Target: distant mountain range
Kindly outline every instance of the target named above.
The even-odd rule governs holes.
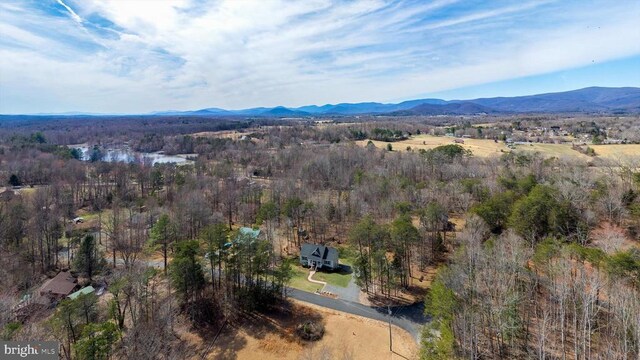
[[[407,116],[430,115],[459,115],[533,113],[578,113],[601,114],[640,114],[640,87],[630,87],[610,88],[604,87],[590,87],[571,91],[524,96],[485,98],[466,100],[421,99],[406,101],[399,103],[381,103],[373,102],[328,104],[320,106],[311,105],[294,108],[279,106],[271,108],[263,107],[235,110],[216,108],[209,108],[191,111],[165,111],[146,114],[153,116],[235,116],[268,117],[302,117],[368,115]],[[99,114],[79,113],[75,112],[62,114],[36,114],[43,116],[57,115],[76,116],[99,116]]]
[[[158,112],[153,115],[188,115],[211,116],[231,116],[236,115],[249,116],[296,117],[321,116],[359,115],[383,115],[395,116],[430,115],[463,115],[486,114],[531,113],[585,113],[640,114],[640,88],[634,87],[608,88],[602,87],[590,87],[571,91],[526,96],[485,98],[462,100],[421,99],[402,102],[397,104],[372,102],[329,104],[321,106],[311,105],[294,108],[289,108],[281,106],[270,108],[263,107],[238,110],[228,110],[217,108],[210,108],[193,111],[178,111]]]

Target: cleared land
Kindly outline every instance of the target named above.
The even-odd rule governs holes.
[[[572,149],[571,144],[553,144],[531,143],[532,144],[515,145],[515,151],[523,151],[538,152],[547,157],[570,157],[587,161],[593,158]],[[454,144],[454,138],[442,136],[424,135],[413,136],[406,140],[390,143],[395,151],[406,151],[409,146],[413,151],[421,149],[429,150],[442,145]],[[485,157],[499,156],[507,152],[512,151],[504,142],[495,142],[494,140],[482,139],[468,139],[464,138],[464,143],[459,144],[466,149],[471,150],[474,156]],[[617,144],[613,145],[588,145],[596,151],[596,157],[615,159],[619,159],[627,157],[636,157],[640,158],[640,144]],[[389,143],[380,141],[372,141],[375,146],[381,148],[386,148]],[[369,140],[356,141],[360,146],[366,146]]]
[[[635,157],[640,158],[640,144],[613,144],[611,145],[590,145],[595,150],[597,156],[616,159],[620,157]]]
[[[297,302],[295,316],[266,317],[252,322],[230,331],[226,331],[217,339],[215,348],[206,355],[207,359],[289,360],[322,358],[322,353],[327,353],[331,359],[417,359],[418,348],[415,342],[408,333],[394,326],[392,329],[394,354],[389,351],[389,327],[385,323]],[[322,339],[313,343],[302,341],[294,334],[295,326],[307,319],[320,319],[325,325],[325,333]],[[180,336],[197,347],[207,346],[211,339],[203,339],[197,334],[191,333]]]
[[[454,138],[442,136],[424,135],[413,136],[406,140],[391,143],[394,150],[401,151],[406,151],[409,146],[413,151],[421,149],[427,150],[443,145],[454,144]],[[510,150],[502,141],[497,143],[492,140],[478,139],[464,139],[464,144],[459,144],[467,149],[471,150],[474,155],[483,157],[494,156],[498,156]],[[387,142],[371,140],[376,147],[387,148]],[[357,141],[358,145],[366,146],[369,140]]]

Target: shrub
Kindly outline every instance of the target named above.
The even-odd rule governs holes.
[[[298,325],[296,329],[296,333],[304,340],[311,341],[315,341],[319,340],[323,337],[325,329],[324,330],[324,325],[320,322],[309,321],[305,321],[304,323]]]

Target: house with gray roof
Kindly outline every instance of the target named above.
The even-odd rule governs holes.
[[[338,250],[335,248],[319,245],[307,243],[303,243],[301,247],[300,256],[300,265],[307,267],[311,267],[317,269],[322,269],[335,270],[340,267]]]

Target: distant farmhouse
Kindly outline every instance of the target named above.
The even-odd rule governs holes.
[[[311,267],[318,269],[336,270],[340,267],[339,262],[339,257],[337,249],[314,244],[304,243],[301,248],[300,255],[300,265]]]

